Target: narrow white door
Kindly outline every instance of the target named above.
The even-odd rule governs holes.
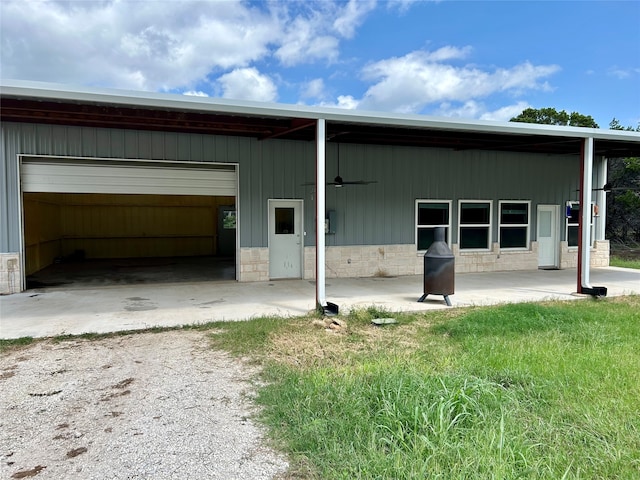
[[[557,237],[558,229],[558,206],[554,205],[538,205],[537,210],[537,230],[538,252],[538,264],[539,268],[554,268],[558,266],[558,255],[559,241]]]
[[[269,200],[269,275],[271,279],[294,278],[302,278],[303,241],[302,200]]]

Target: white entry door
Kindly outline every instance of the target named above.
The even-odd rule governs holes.
[[[538,264],[539,268],[554,268],[558,266],[558,250],[559,246],[558,231],[558,213],[559,207],[556,205],[538,205],[537,210],[537,230],[538,252]]]
[[[302,278],[303,241],[302,200],[269,200],[269,275],[271,279],[294,278]]]

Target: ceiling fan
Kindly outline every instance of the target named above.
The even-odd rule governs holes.
[[[345,181],[340,175],[340,144],[338,144],[337,167],[337,174],[333,181],[334,182],[327,182],[326,185],[331,185],[337,188],[341,188],[348,185],[367,185],[377,183],[377,181],[354,180],[350,181]],[[315,182],[309,182],[302,185],[315,185]]]

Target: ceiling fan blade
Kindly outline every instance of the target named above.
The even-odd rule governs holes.
[[[345,185],[367,185],[371,184],[378,183],[377,181],[368,181],[360,180],[358,181],[343,181],[342,184]]]
[[[377,181],[344,181],[339,183],[335,182],[327,182],[326,185],[329,186],[334,186],[339,188],[340,186],[351,185],[366,185],[378,183]],[[300,185],[304,186],[316,186],[315,182],[307,182]]]

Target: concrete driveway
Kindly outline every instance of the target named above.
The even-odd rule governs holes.
[[[30,290],[24,293],[0,297],[0,338],[45,337],[65,334],[100,333],[221,321],[243,320],[267,315],[288,316],[304,315],[315,308],[315,286],[311,280],[283,280],[260,283],[238,283],[234,281],[204,282],[146,285],[126,285],[74,287],[53,287]],[[559,299],[563,300],[576,299],[576,269],[466,274],[457,274],[455,294],[450,297],[454,307]],[[441,296],[428,296],[424,303],[416,303],[422,292],[422,275],[387,278],[344,278],[327,280],[327,300],[339,305],[341,313],[355,307],[376,305],[391,311],[419,311],[447,308]],[[591,269],[591,285],[607,287],[609,296],[640,294],[640,270],[607,267]]]

